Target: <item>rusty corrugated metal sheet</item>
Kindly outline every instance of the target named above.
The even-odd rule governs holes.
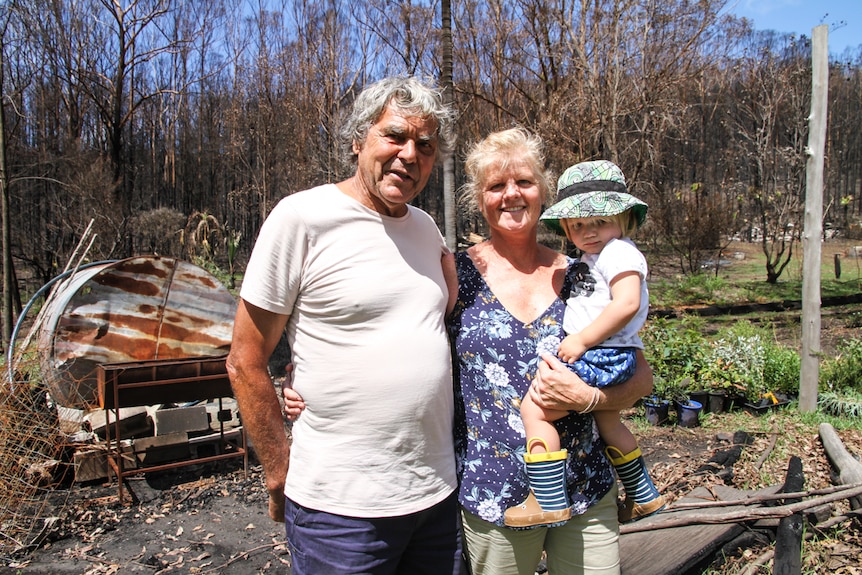
[[[218,355],[229,350],[236,301],[224,286],[204,269],[182,260],[155,256],[140,256],[87,269],[59,285],[42,314],[44,319],[38,342],[43,375],[54,400],[67,407],[83,407],[96,404],[96,366],[100,364],[155,359],[172,359]]]

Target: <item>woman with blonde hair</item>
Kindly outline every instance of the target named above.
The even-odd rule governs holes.
[[[550,194],[541,138],[519,127],[490,134],[470,149],[465,166],[468,181],[463,190],[465,201],[479,210],[489,226],[490,238],[456,255],[459,289],[455,308],[448,322],[455,357],[456,387],[456,453],[458,457],[464,542],[473,575],[533,575],[544,550],[551,574],[619,574],[617,490],[613,467],[607,459],[590,410],[626,408],[651,391],[652,376],[641,352],[634,377],[621,385],[599,390],[588,386],[555,356],[563,337],[564,296],[569,294],[579,262],[537,242],[539,219]],[[524,467],[525,437],[520,412],[521,399],[527,392],[538,406],[573,412],[554,423],[567,453],[566,469],[568,504],[552,525],[517,530],[504,525],[504,512],[526,500],[531,488]],[[538,505],[529,511],[543,513]]]

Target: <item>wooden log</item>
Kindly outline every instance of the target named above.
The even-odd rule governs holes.
[[[799,575],[801,571],[801,552],[803,525],[803,517],[801,511],[780,519],[776,535],[773,575]],[[796,492],[802,489],[804,482],[803,468],[801,459],[796,456],[792,456],[788,465],[783,492]],[[800,499],[792,499],[785,502],[787,504],[798,503]]]
[[[827,423],[821,423],[819,427],[819,434],[828,458],[834,467],[839,471],[839,483],[846,484],[862,483],[862,465],[848,452],[833,426]],[[862,496],[857,496],[850,499],[851,508],[856,509],[862,508]]]

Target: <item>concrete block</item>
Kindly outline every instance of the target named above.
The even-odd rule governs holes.
[[[151,423],[147,416],[147,412],[145,407],[131,407],[127,408],[121,408],[119,412],[120,428],[120,439],[127,439],[137,436],[152,435],[152,430]],[[106,425],[105,418],[105,411],[100,409],[86,413],[84,416],[85,423],[89,426],[90,430],[95,433],[101,438],[106,438],[105,429]],[[111,434],[112,440],[116,439],[114,436],[115,431],[113,426],[114,420],[114,411],[109,411],[108,421],[112,425],[111,430]]]
[[[219,403],[216,401],[207,403],[206,408],[208,415],[210,430],[218,431],[220,427],[220,422],[224,424],[225,429],[240,427],[241,425],[239,411],[235,399],[229,398],[222,399],[222,409],[219,411]]]
[[[84,482],[108,478],[113,475],[113,471],[108,462],[107,449],[103,446],[87,445],[77,448],[73,455],[73,462],[76,482]],[[125,470],[137,468],[137,463],[134,458],[130,456],[131,446],[130,441],[123,441],[120,446],[124,456],[123,466]]]
[[[153,411],[150,415],[153,422],[154,432],[156,436],[168,435],[181,432],[193,432],[209,430],[210,428],[206,405],[200,404],[194,406],[174,408],[164,408]]]
[[[178,432],[165,435],[136,439],[133,443],[135,455],[139,463],[143,466],[155,465],[168,462],[189,459],[190,455],[188,432]]]
[[[69,408],[57,405],[57,409],[60,431],[67,435],[72,435],[82,430],[84,425],[84,411],[80,409]]]
[[[209,457],[215,455],[222,454],[234,449],[238,450],[243,444],[243,428],[237,428],[225,429],[223,437],[219,432],[215,432],[205,435],[189,438],[189,443],[193,458]]]

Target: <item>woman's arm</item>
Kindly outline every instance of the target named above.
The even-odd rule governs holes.
[[[653,385],[652,371],[648,364],[642,351],[638,350],[636,355],[637,359],[635,374],[627,381],[621,384],[600,389],[589,386],[564,364],[551,354],[543,354],[536,376],[529,392],[534,402],[541,407],[549,409],[584,411],[592,404],[596,404],[590,410],[606,410],[617,411],[631,407],[639,399],[651,393]]]
[[[295,421],[300,415],[305,408],[304,402],[301,396],[292,387],[292,381],[294,365],[291,363],[286,366],[286,376],[282,384],[282,392],[284,407],[284,411],[286,416],[289,421]]]

